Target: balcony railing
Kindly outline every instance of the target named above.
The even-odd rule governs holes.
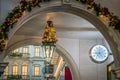
[[[36,76],[30,75],[32,76],[28,75],[2,75],[1,77],[0,75],[0,80],[44,80],[44,77],[42,76]]]
[[[30,57],[30,53],[22,53],[22,57],[25,58],[29,58]]]
[[[30,54],[28,53],[10,53],[9,55],[8,53],[8,58],[29,58],[30,56]]]
[[[0,80],[30,80],[30,76],[28,75],[2,75],[0,78]]]

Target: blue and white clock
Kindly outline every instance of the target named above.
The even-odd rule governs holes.
[[[108,51],[106,47],[102,45],[95,45],[97,46],[93,46],[90,51],[90,57],[93,61],[97,63],[101,63],[105,61],[108,57],[109,55]]]

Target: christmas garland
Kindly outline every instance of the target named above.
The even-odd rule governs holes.
[[[87,9],[91,9],[91,10],[95,11],[96,15],[99,17],[103,17],[107,19],[108,21],[109,27],[113,27],[111,28],[118,30],[120,33],[120,21],[119,17],[114,15],[114,14],[110,12],[108,8],[104,7],[103,7],[99,4],[95,3],[94,0],[75,0],[78,1],[84,4],[88,5]]]
[[[38,5],[42,2],[49,1],[51,0],[30,0],[32,1],[21,0],[19,5],[14,8],[7,16],[5,19],[5,20],[0,27],[0,52],[1,52],[5,49],[6,43],[7,38],[8,40],[8,33],[10,28],[13,28],[13,26],[17,21],[18,23],[19,18],[23,15],[24,11],[26,11],[30,12],[32,9],[33,8],[37,6],[40,7],[40,5]]]
[[[40,7],[39,3],[41,3],[43,1],[51,1],[49,0],[30,0],[32,1],[21,0],[19,5],[17,6],[9,13],[5,19],[5,20],[0,27],[0,52],[1,52],[5,49],[6,43],[7,38],[8,40],[8,33],[10,28],[13,28],[13,26],[17,21],[18,23],[19,18],[23,15],[24,11],[26,11],[30,12],[32,9],[33,8],[37,6]],[[101,16],[102,14],[102,16],[107,18],[109,21],[109,23],[108,21],[110,27],[112,27],[117,30],[120,31],[120,19],[112,13],[110,13],[109,9],[105,7],[101,7],[101,5],[99,4],[97,4],[93,1],[95,0],[75,0],[78,1],[84,4],[88,5],[88,9],[93,9],[96,13],[97,16]]]

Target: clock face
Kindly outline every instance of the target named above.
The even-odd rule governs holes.
[[[93,47],[92,48],[90,52],[90,57],[94,62],[101,63],[103,62],[107,59],[109,54],[107,49],[102,45],[97,45]]]

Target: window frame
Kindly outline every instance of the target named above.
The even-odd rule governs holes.
[[[28,73],[28,67],[27,63],[23,63],[22,66],[21,70],[21,74],[22,76],[26,76]],[[24,67],[24,71],[23,69]],[[25,69],[26,67],[26,71]]]
[[[35,47],[34,50],[34,56],[36,57],[40,57],[40,47]]]
[[[18,63],[16,61],[14,64],[13,62],[12,69],[12,75],[18,75]]]
[[[34,75],[35,77],[40,76],[40,66],[39,65],[35,65],[34,68]],[[35,71],[36,66],[38,68],[37,75],[36,74],[36,69]]]
[[[22,49],[22,53],[29,53],[29,47],[25,46],[27,47],[23,47]]]

